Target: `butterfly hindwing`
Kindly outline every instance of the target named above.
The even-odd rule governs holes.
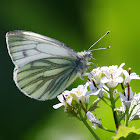
[[[18,70],[19,69],[15,69],[14,75],[14,79],[16,83],[20,90],[28,96],[35,99],[39,100],[43,100],[52,99],[54,98],[75,80],[78,75],[78,74],[75,68],[76,62],[75,64],[76,60],[70,57],[56,57],[58,58],[53,57],[51,58],[46,58],[39,60],[34,61],[28,64],[27,64]]]

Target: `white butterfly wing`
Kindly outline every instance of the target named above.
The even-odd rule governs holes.
[[[24,31],[14,31],[6,34],[6,38],[7,42],[8,50],[12,60],[16,67],[15,66],[14,75],[14,80],[17,86],[23,93],[32,98],[39,100],[46,100],[55,98],[55,97],[67,87],[76,79],[79,74],[79,71],[77,71],[78,56],[77,53],[70,48],[66,45],[56,40],[35,33]]]
[[[36,60],[48,57],[61,56],[70,56],[77,57],[77,53],[65,44],[58,41],[54,39],[41,35],[32,32],[24,31],[11,31],[13,32],[8,32],[6,35],[6,40],[8,47],[9,53],[13,61],[13,63],[19,67],[21,67],[26,64],[35,60]]]

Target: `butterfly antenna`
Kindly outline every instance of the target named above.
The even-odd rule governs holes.
[[[88,52],[94,45],[97,44],[101,39],[103,39],[106,35],[109,34],[110,31],[107,31],[107,33],[104,35],[98,40],[95,43],[90,46],[90,48],[88,49]],[[106,48],[103,48],[103,49],[106,49]],[[98,50],[102,48],[100,48]],[[108,48],[108,47],[107,48]],[[91,50],[92,51],[92,50]]]
[[[89,50],[91,51],[100,50],[104,49],[108,49],[112,47],[110,46],[104,48],[100,48]]]

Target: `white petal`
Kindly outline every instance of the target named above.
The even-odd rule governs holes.
[[[106,83],[110,81],[105,77],[102,77],[101,80],[102,83]]]
[[[122,63],[119,67],[120,70],[125,64],[126,63]]]
[[[83,76],[88,76],[92,74],[89,73],[84,73]]]
[[[103,66],[102,68],[101,66],[101,71],[105,71],[109,69],[108,68],[107,66]]]
[[[132,98],[139,101],[140,99],[140,93],[136,94],[134,94],[136,95]]]
[[[131,79],[139,79],[140,80],[139,74],[138,76],[136,73],[131,73],[130,76]]]
[[[119,91],[119,94],[122,100],[125,101],[127,100],[125,96],[121,93]]]
[[[76,88],[81,91],[82,90],[84,89],[84,86],[82,85],[80,85]]]
[[[114,81],[114,82],[121,83],[123,82],[123,78],[121,77],[117,77]]]
[[[54,110],[55,109],[59,109],[58,108],[64,105],[64,103],[57,103],[59,104],[53,105]]]
[[[127,84],[131,82],[131,80],[130,75],[129,77],[125,77],[124,85],[127,86]]]
[[[96,121],[94,120],[96,120],[94,115],[89,111],[86,113],[86,115],[89,120],[89,121],[94,122]]]
[[[111,80],[107,83],[108,87],[113,88],[115,88],[118,84],[118,82],[113,82],[115,81]]]
[[[62,94],[58,95],[57,97],[60,102],[63,102],[64,100],[63,96],[62,95]]]
[[[100,88],[99,90],[95,91],[91,94],[96,95],[97,95],[103,92],[102,91]]]
[[[89,86],[90,82],[86,82],[86,84],[84,86],[87,88]]]
[[[124,73],[125,77],[129,77],[129,73],[125,70],[123,70],[123,75]]]
[[[133,92],[131,87],[129,87],[130,89],[130,99],[134,98],[133,97]]]
[[[71,93],[74,93],[75,95],[75,91],[76,93],[78,89],[77,88],[73,88],[71,91]]]
[[[90,90],[96,90],[96,88],[92,83],[90,84],[89,85]]]
[[[108,78],[110,78],[110,74],[109,70],[107,70],[103,72],[106,76]]]
[[[83,87],[83,95],[85,95],[85,94],[88,90],[87,91],[88,84],[85,84]]]
[[[86,97],[88,95],[92,95],[93,93],[92,89],[91,91],[86,92]]]
[[[129,87],[130,95],[129,93],[129,98],[132,99],[133,97],[133,92],[131,88],[132,87]],[[127,99],[128,97],[128,87],[126,87],[125,90],[125,95]]]
[[[108,69],[111,69],[115,71],[118,69],[118,65],[113,65],[108,67],[110,68]]]
[[[137,105],[134,109],[129,120],[131,121],[133,118],[133,120],[137,120],[140,119],[140,105]]]
[[[72,100],[73,98],[72,97],[68,99],[67,102],[71,107]]]
[[[91,72],[89,73],[88,74],[88,78],[90,78],[94,76],[94,74],[95,73]]]
[[[85,103],[88,104],[89,102],[89,97],[91,97],[87,95],[86,97],[85,95]]]
[[[104,87],[104,83],[100,82],[99,88],[103,88]]]
[[[117,70],[114,72],[114,76],[115,78],[120,76],[122,72],[121,70]]]

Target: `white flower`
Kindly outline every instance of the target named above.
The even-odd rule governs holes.
[[[135,72],[134,74],[134,72],[129,75],[129,73],[125,70],[123,70],[123,75],[124,73],[125,77],[124,85],[127,86],[127,82],[129,85],[132,79],[136,79],[140,80],[139,74],[138,76]]]
[[[70,91],[70,95],[72,96],[74,100],[76,100],[79,104],[79,101],[86,103],[89,103],[89,96],[86,96],[86,92],[89,91],[87,89],[88,83],[84,84],[86,85],[80,85],[76,88],[74,88]],[[74,95],[76,96],[73,96]],[[74,98],[74,97],[75,97],[76,98]]]
[[[53,105],[54,110],[55,109],[58,109],[59,107],[64,106],[66,107],[66,103],[70,105],[71,107],[72,99],[73,98],[70,94],[70,91],[64,91],[63,93],[57,96],[57,97],[60,102],[61,103],[59,103],[55,105]]]
[[[101,78],[101,82],[103,83],[107,83],[108,87],[113,88],[114,88],[119,84],[117,83],[122,83],[123,81],[123,79],[121,75],[123,70],[122,68],[124,65],[124,64],[123,62],[120,66],[119,68],[116,64],[115,66],[103,67],[101,69],[105,75],[105,76]]]
[[[86,114],[86,115],[90,122],[91,121],[93,124],[93,126],[92,126],[95,130],[97,125],[98,128],[101,124],[101,123],[97,118],[97,117],[93,115],[89,110]]]
[[[60,102],[61,103],[59,103],[55,105],[53,105],[54,110],[55,109],[57,109],[62,106],[68,107],[65,105],[69,104],[68,105],[72,106],[71,103],[72,105],[72,101],[77,101],[75,102],[79,103],[79,101],[86,103],[89,103],[89,96],[85,96],[87,91],[88,91],[87,89],[88,83],[85,84],[87,85],[80,85],[76,88],[74,88],[70,91],[65,91],[60,95],[57,96],[57,97]]]
[[[100,68],[101,67],[98,67],[94,69],[88,74],[88,78],[94,80],[95,84],[100,84],[100,81],[102,76],[102,72]]]

